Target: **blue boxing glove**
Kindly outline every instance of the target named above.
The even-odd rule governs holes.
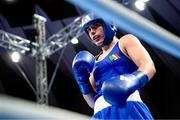
[[[87,51],[80,51],[75,57],[72,64],[72,68],[74,75],[75,79],[77,82],[80,88],[80,90],[83,94],[87,94],[92,92],[92,88],[89,82],[89,77],[92,70],[94,66],[95,62],[95,58],[92,54]]]
[[[114,105],[121,107],[124,107],[126,105],[126,101],[129,96],[138,89],[139,89],[145,85],[148,81],[148,76],[142,72],[140,71],[136,71],[131,74],[125,74],[115,77],[114,77],[109,80],[104,81],[104,82],[101,89],[105,100],[111,104]]]

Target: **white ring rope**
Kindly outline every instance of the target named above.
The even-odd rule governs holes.
[[[22,120],[26,119],[31,120],[89,120],[90,118],[89,116],[83,115],[79,113],[74,112],[63,109],[58,108],[50,106],[43,106],[33,102],[31,102],[17,98],[12,97],[8,96],[0,95],[0,119],[18,119]]]

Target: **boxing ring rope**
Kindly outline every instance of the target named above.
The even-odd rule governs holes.
[[[68,0],[68,2],[75,4],[87,11],[96,13],[99,17],[100,16],[106,20],[127,31],[136,35],[141,38],[148,43],[165,51],[177,57],[178,58],[180,58],[180,38],[171,33],[159,26],[144,18],[133,11],[128,9],[116,2],[111,0]]]
[[[62,109],[49,106],[43,106],[36,103],[31,102],[27,101],[21,99],[8,96],[0,95],[0,119],[14,119],[21,120],[25,119],[32,120],[53,120],[88,120],[91,118],[89,117],[75,112],[69,111]]]

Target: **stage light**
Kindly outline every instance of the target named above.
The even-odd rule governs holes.
[[[19,62],[19,61],[21,57],[19,53],[20,52],[13,52],[11,55],[11,57],[12,61],[16,63]]]
[[[145,1],[141,0],[137,0],[135,3],[135,6],[138,10],[143,11],[144,10],[146,6]]]
[[[75,37],[71,39],[71,43],[74,44],[78,44],[79,40]]]

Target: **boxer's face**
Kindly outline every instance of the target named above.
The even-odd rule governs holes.
[[[96,22],[94,23],[87,28],[88,33],[90,37],[93,42],[94,43],[98,46],[101,46],[103,43],[105,35],[104,34],[104,30],[102,24],[98,22]]]

